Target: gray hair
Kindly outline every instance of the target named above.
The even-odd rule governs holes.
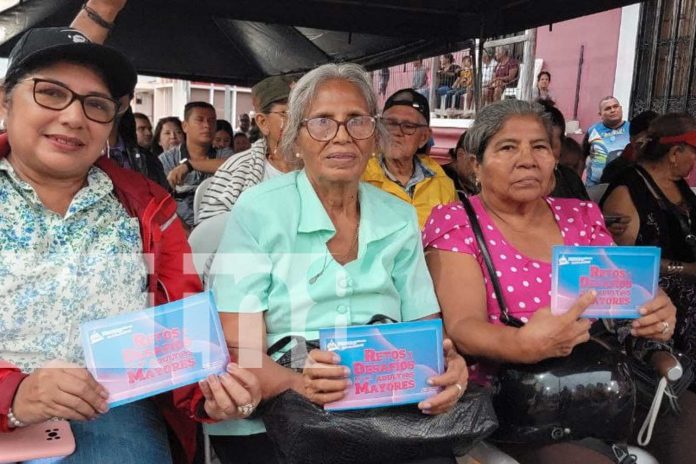
[[[322,65],[306,74],[298,80],[289,94],[287,123],[279,145],[280,150],[287,160],[295,162],[295,145],[304,119],[321,85],[330,80],[341,79],[353,84],[360,90],[367,104],[369,114],[376,117],[378,113],[377,99],[368,76],[363,67],[353,63],[345,63],[335,64],[331,63]],[[375,131],[376,148],[381,148],[388,134],[378,118]]]
[[[464,147],[467,152],[475,155],[477,160],[481,163],[485,151],[491,138],[500,131],[505,122],[511,117],[516,116],[531,116],[537,118],[543,125],[547,133],[550,141],[552,134],[551,119],[540,104],[514,99],[509,99],[493,103],[485,107],[479,111],[472,127],[468,129],[464,142]]]

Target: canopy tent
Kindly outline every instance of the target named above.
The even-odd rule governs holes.
[[[251,85],[269,75],[306,71],[326,62],[349,61],[360,63],[370,70],[400,63],[421,56],[430,56],[467,47],[467,39],[501,35],[635,3],[635,0],[281,0],[130,0],[118,18],[116,27],[107,43],[130,56],[141,74],[243,85]],[[31,27],[62,26],[69,24],[84,0],[25,0],[0,13],[0,56],[6,57],[22,31]]]

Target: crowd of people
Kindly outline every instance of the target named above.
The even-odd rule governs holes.
[[[416,406],[425,415],[447,414],[472,383],[491,384],[501,363],[531,363],[567,356],[589,339],[593,321],[579,317],[597,296],[593,291],[579,296],[569,314],[551,314],[551,251],[555,245],[651,245],[661,247],[660,290],[629,326],[634,337],[672,344],[696,360],[696,197],[685,180],[696,163],[696,120],[687,114],[641,114],[626,123],[620,103],[612,96],[599,100],[600,121],[589,129],[584,148],[566,136],[565,118],[551,100],[549,71],[541,71],[534,103],[500,97],[518,79],[519,65],[504,46],[483,59],[490,104],[481,109],[454,149],[452,163],[443,167],[427,155],[432,141],[431,106],[423,91],[428,79],[389,95],[382,108],[366,70],[352,63],[322,65],[295,80],[282,76],[267,77],[252,88],[254,118],[241,116],[238,127],[217,119],[215,108],[207,102],[188,102],[182,119],[166,117],[155,124],[129,107],[138,75],[127,57],[103,43],[117,14],[89,0],[70,28],[31,29],[14,46],[0,94],[0,115],[5,131],[0,137],[0,288],[4,306],[0,321],[0,434],[56,418],[70,419],[78,450],[63,463],[195,462],[202,422],[222,463],[281,463],[261,419],[253,414],[260,404],[292,389],[319,407],[344,398],[351,381],[332,351],[313,350],[298,371],[276,363],[283,351],[268,356],[267,348],[290,334],[316,340],[321,327],[364,325],[378,314],[399,321],[442,318],[447,335],[441,347],[447,370],[428,380],[441,391]],[[232,360],[224,372],[190,386],[109,410],[108,393],[83,366],[78,324],[184,298],[206,289],[212,290]],[[663,464],[687,462],[696,451],[690,436],[696,429],[696,395],[687,391],[678,400],[682,414],[660,416],[648,450]],[[580,441],[551,444],[500,445],[520,463],[608,463],[616,461]],[[193,270],[187,232],[224,213],[226,224],[203,282]],[[446,101],[469,105],[474,77],[469,56],[458,67],[450,54],[444,57],[437,95]],[[473,225],[458,196],[469,197],[496,270],[493,276],[484,263]],[[522,327],[504,326],[494,280],[499,278],[505,304]],[[454,452],[412,463],[455,463]],[[209,178],[200,205],[193,205],[197,188]],[[590,199],[596,185],[606,186],[598,204]],[[648,413],[637,407],[636,421]]]

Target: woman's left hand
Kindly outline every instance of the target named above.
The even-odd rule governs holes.
[[[249,416],[261,401],[261,388],[257,378],[253,373],[230,362],[227,366],[227,372],[219,375],[212,374],[198,383],[205,398],[204,408],[207,415],[212,419],[219,421],[233,419],[243,419]]]
[[[640,310],[641,317],[632,323],[632,335],[651,339],[659,341],[666,341],[670,339],[674,332],[676,321],[676,309],[668,296],[661,290],[660,290],[656,298],[644,305]]]
[[[468,372],[465,360],[456,350],[453,343],[450,339],[444,339],[443,346],[445,356],[446,370],[444,374],[429,378],[428,384],[435,386],[442,386],[443,390],[438,394],[419,403],[418,406],[424,414],[434,415],[446,412],[452,408],[465,392],[468,380]]]

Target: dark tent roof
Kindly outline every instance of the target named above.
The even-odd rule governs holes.
[[[302,72],[330,61],[354,61],[373,69],[395,64],[420,56],[429,56],[466,47],[466,39],[501,35],[635,3],[634,0],[306,0],[130,0],[118,18],[116,27],[108,43],[130,56],[141,74],[244,85],[251,85],[266,76],[291,72]],[[7,56],[21,31],[31,27],[68,25],[84,0],[24,0],[17,6],[0,13],[0,38],[6,41],[0,48],[0,56]]]

